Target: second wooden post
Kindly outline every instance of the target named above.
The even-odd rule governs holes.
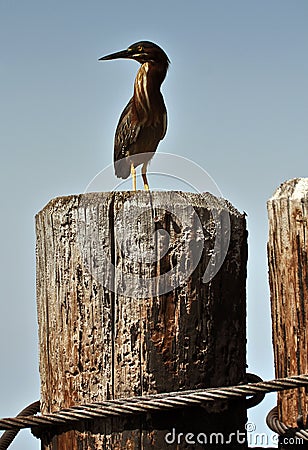
[[[287,181],[280,186],[268,202],[269,228],[268,256],[273,330],[273,340],[276,377],[284,377],[308,373],[308,310],[307,306],[308,296],[308,228],[307,224],[308,216],[308,178],[299,178]],[[296,427],[298,420],[307,425],[308,399],[305,388],[282,391],[278,396],[278,411],[280,420],[290,427]]]

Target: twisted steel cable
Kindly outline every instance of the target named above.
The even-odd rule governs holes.
[[[241,385],[224,387],[182,391],[142,396],[119,399],[80,405],[65,409],[52,413],[39,416],[20,416],[0,420],[0,429],[5,430],[13,430],[30,427],[39,426],[52,426],[72,423],[90,419],[105,418],[112,416],[120,416],[124,414],[140,414],[147,412],[180,408],[190,406],[198,406],[207,401],[223,400],[232,398],[237,399],[243,397],[296,388],[308,385],[308,375],[298,375],[264,382],[250,383]]]
[[[288,434],[300,439],[307,440],[308,440],[308,430],[297,428],[292,428],[287,426],[282,422],[279,420],[278,415],[278,410],[277,406],[276,406],[269,412],[266,418],[266,422],[269,428],[276,433],[282,436]]]
[[[14,428],[16,429],[11,429],[4,432],[0,438],[0,450],[6,450],[15,438],[19,431],[19,428]],[[41,402],[37,401],[29,405],[20,412],[17,417],[34,415],[40,411],[40,403]]]

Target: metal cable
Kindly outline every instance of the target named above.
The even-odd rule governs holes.
[[[69,424],[77,421],[101,418],[106,418],[110,416],[120,416],[124,414],[139,414],[147,412],[180,408],[189,406],[200,405],[207,401],[214,401],[218,399],[227,399],[238,398],[277,391],[296,388],[308,385],[308,375],[299,375],[263,382],[251,383],[235,386],[182,391],[142,396],[81,405],[65,409],[52,413],[41,416],[33,416],[9,418],[0,420],[0,429],[5,430],[18,429],[37,426],[52,426],[56,425]]]
[[[261,403],[264,398],[266,394],[263,392],[261,392],[256,394],[251,397],[246,399],[246,408],[248,409],[253,407]],[[246,373],[246,379],[248,383],[252,383],[263,382],[262,378],[257,375],[250,373]]]
[[[0,450],[6,450],[15,438],[19,431],[19,430],[20,429],[16,428],[15,429],[11,429],[4,432],[0,438]],[[25,408],[19,413],[17,417],[34,415],[40,411],[40,402],[36,401]]]
[[[282,436],[285,435],[291,435],[298,438],[305,440],[308,440],[308,430],[298,428],[294,428],[286,426],[284,423],[279,420],[278,415],[278,409],[276,405],[270,412],[269,412],[266,418],[266,422],[269,428],[276,433]]]

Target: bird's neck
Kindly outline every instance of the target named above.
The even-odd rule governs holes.
[[[167,68],[159,65],[148,62],[141,65],[136,77],[134,87],[134,104],[139,120],[147,122],[152,121],[156,121],[155,115],[161,113],[164,108],[164,103],[162,95],[160,91],[160,87],[166,76]]]

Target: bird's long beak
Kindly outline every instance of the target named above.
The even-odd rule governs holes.
[[[122,58],[129,58],[130,56],[130,52],[129,54],[128,50],[125,50],[121,51],[104,56],[100,58],[99,57],[99,61],[104,60],[110,60]]]

